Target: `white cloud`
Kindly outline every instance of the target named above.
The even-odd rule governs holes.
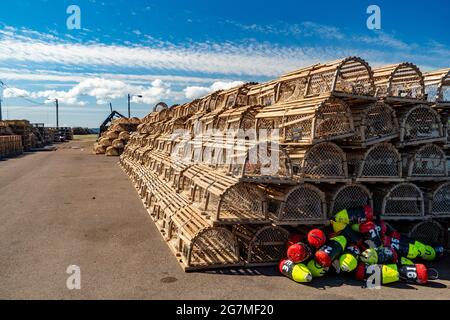
[[[193,99],[201,97],[206,95],[211,92],[211,89],[209,87],[195,86],[188,86],[190,87],[186,87],[183,91],[187,99]]]
[[[211,86],[207,87],[201,86],[190,86],[186,87],[183,91],[187,99],[193,99],[201,97],[215,91],[220,90],[226,90],[243,84],[244,82],[240,81],[236,81],[226,82],[220,81],[218,82],[214,82]]]
[[[392,63],[408,59],[418,64],[441,66],[446,57],[440,56],[438,52],[429,52],[428,47],[415,45],[412,51],[410,45],[388,34],[380,32],[370,36],[346,35],[336,27],[323,25],[312,22],[304,22],[296,25],[291,25],[284,23],[266,26],[250,25],[244,27],[252,30],[280,34],[299,34],[303,36],[317,36],[331,40],[325,44],[312,46],[302,45],[283,46],[272,43],[251,41],[214,43],[210,42],[180,45],[162,41],[143,35],[146,45],[109,45],[93,42],[83,44],[64,40],[54,35],[38,33],[32,30],[0,28],[0,64],[44,64],[50,68],[63,68],[72,69],[75,65],[79,68],[100,68],[107,72],[121,68],[129,70],[144,70],[153,73],[197,74],[204,75],[213,74],[225,79],[231,75],[250,78],[259,77],[274,77],[286,72],[321,61],[327,61],[351,55],[357,55],[373,63],[384,62]],[[445,53],[448,49],[444,47],[438,51]]]
[[[137,74],[106,73],[82,72],[73,73],[49,70],[40,70],[24,69],[0,68],[0,79],[5,80],[21,80],[37,82],[38,81],[50,81],[57,82],[74,83],[93,78],[105,78],[113,80],[119,80],[126,81],[129,83],[143,85],[146,83],[159,79],[165,82],[176,83],[181,85],[209,83],[217,81],[225,81],[227,80],[219,77],[185,76],[166,74],[147,74],[143,75]]]
[[[161,80],[156,78],[151,84],[151,86],[139,90],[136,88],[135,94],[143,96],[140,98],[135,95],[133,98],[133,102],[137,103],[154,104],[164,99],[169,97],[171,95],[171,91],[168,85]]]
[[[22,89],[16,88],[5,88],[3,91],[3,97],[6,98],[25,97],[27,97],[31,94],[27,91]]]
[[[107,45],[100,43],[91,43],[83,44],[65,41],[30,32],[21,33],[0,29],[0,62],[9,63],[13,62],[51,64],[82,67],[105,67],[134,68],[184,72],[195,72],[209,74],[263,76],[274,76],[321,59],[322,54],[317,54],[313,56],[305,51],[305,48],[291,47],[285,48],[265,43],[201,43],[185,45],[176,45],[165,42],[157,42],[148,46],[141,46]]]
[[[393,36],[388,34],[381,31],[375,31],[373,36],[356,36],[355,35],[354,40],[364,42],[362,43],[380,45],[402,50],[405,49],[409,49],[413,47],[413,45],[408,44],[398,39]]]
[[[13,98],[20,97],[38,99],[45,98],[47,103],[52,103],[54,99],[58,99],[62,103],[72,105],[86,105],[86,101],[80,100],[84,97],[92,97],[96,99],[97,104],[105,104],[115,99],[124,97],[128,94],[137,95],[142,95],[142,98],[133,97],[133,101],[137,103],[142,103],[151,104],[159,101],[162,99],[168,98],[171,92],[169,86],[161,80],[155,80],[148,86],[136,86],[130,85],[122,81],[114,80],[110,80],[102,78],[85,79],[67,91],[49,90],[30,92],[16,88],[8,88],[4,90],[4,98]]]
[[[231,20],[226,20],[225,22],[238,28],[248,31],[256,32],[264,34],[280,35],[285,36],[300,36],[307,37],[318,36],[325,39],[344,39],[344,34],[339,29],[335,27],[307,21],[297,24],[291,24],[284,22],[279,22],[275,24],[267,24],[263,25],[259,24],[244,24]]]

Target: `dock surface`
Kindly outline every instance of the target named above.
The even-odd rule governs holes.
[[[275,268],[258,268],[246,270],[224,270],[194,273],[184,273],[150,218],[131,182],[119,166],[117,157],[96,156],[92,154],[92,141],[73,141],[57,145],[57,150],[52,152],[36,152],[0,162],[0,299],[302,299],[450,299],[450,260],[449,256],[432,265],[440,272],[440,280],[434,281],[427,286],[419,286],[400,283],[377,290],[363,289],[361,282],[339,276],[316,279],[309,285],[297,284],[279,274]],[[66,272],[69,265],[78,265],[81,271],[81,290],[69,290],[65,285],[69,276]]]

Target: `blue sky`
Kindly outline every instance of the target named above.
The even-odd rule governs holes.
[[[118,112],[126,113],[126,93],[143,96],[133,98],[132,115],[141,117],[148,113],[156,102],[165,101],[169,104],[182,103],[217,89],[229,87],[244,81],[263,81],[274,78],[287,71],[318,62],[324,62],[351,55],[361,56],[373,66],[404,61],[414,62],[425,71],[450,66],[450,39],[448,29],[448,19],[450,4],[446,1],[245,1],[149,1],[135,0],[119,1],[3,0],[0,7],[0,78],[6,85],[3,92],[3,118],[22,118],[51,125],[55,124],[53,99],[58,98],[60,102],[60,123],[65,125],[97,127],[109,112],[109,101]],[[366,25],[367,16],[366,9],[373,3],[381,8],[381,30],[369,30]],[[77,4],[81,10],[81,30],[68,30],[66,25],[68,5]]]

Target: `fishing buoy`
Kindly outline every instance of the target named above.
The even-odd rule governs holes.
[[[290,246],[297,243],[302,241],[302,236],[300,234],[294,233],[292,234],[291,234],[288,240],[288,246]]]
[[[414,241],[414,245],[417,249],[418,253],[418,257],[426,261],[432,261],[442,256],[444,252],[444,250],[443,246],[438,246],[434,248],[430,245],[426,245],[418,241]]]
[[[312,259],[307,263],[307,267],[311,273],[314,279],[315,278],[322,277],[328,272],[329,268],[320,266],[314,259]]]
[[[330,267],[333,261],[339,257],[342,253],[345,248],[347,243],[347,239],[343,235],[339,235],[332,238],[323,245],[315,254],[315,259],[318,264],[323,267]]]
[[[313,248],[318,249],[323,246],[326,242],[327,239],[323,231],[319,229],[314,229],[310,231],[307,236],[307,240],[308,242]]]
[[[334,232],[337,233],[339,233],[344,230],[347,226],[347,224],[341,222],[333,221],[335,220],[330,220],[330,222]]]
[[[313,252],[313,250],[309,244],[304,244],[306,243],[299,242],[288,247],[287,251],[287,255],[288,259],[292,261],[294,263],[300,263],[308,259],[312,256]]]
[[[421,264],[405,265],[390,264],[386,265],[376,265],[380,268],[381,274],[381,284],[387,284],[399,281],[401,280],[408,283],[413,283],[422,285],[428,283],[428,271],[425,265]],[[360,263],[356,269],[356,278],[359,280],[365,280],[373,274],[368,272],[368,264]]]
[[[373,221],[373,211],[371,207],[364,205],[356,208],[346,209],[342,210],[335,214],[334,221],[346,224],[359,224],[364,223],[368,221]]]
[[[387,236],[386,235],[383,239],[383,244],[385,247],[389,247],[393,248],[397,252],[399,256],[401,256],[405,257],[409,259],[416,259],[419,254],[419,252],[416,246],[412,243],[407,242],[401,239],[402,238],[398,239]]]
[[[296,282],[301,283],[306,283],[312,281],[312,275],[309,269],[303,264],[299,263],[300,264],[295,264],[295,263],[289,260],[282,260],[279,265],[279,269],[282,274]]]
[[[444,250],[443,246],[438,246],[434,247],[425,244],[421,242],[402,235],[393,233],[392,232],[390,238],[385,239],[385,242],[389,242],[394,243],[394,246],[398,246],[399,249],[406,250],[407,244],[412,244],[417,251],[417,257],[419,257],[426,261],[432,261],[436,259],[436,258],[440,258],[444,254]],[[410,258],[413,259],[412,254],[414,254],[414,250],[408,246],[408,250],[411,250],[411,256]],[[391,236],[394,234],[395,236]]]
[[[384,265],[397,263],[398,259],[398,256],[395,250],[390,247],[381,247],[379,248],[370,248],[361,253],[360,257],[361,261],[369,265],[378,264]]]
[[[374,223],[375,222],[369,221],[359,225],[359,231],[364,235],[366,239],[372,243],[371,247],[375,247],[374,248],[382,246],[382,240],[379,229],[381,229]]]
[[[346,227],[342,230],[340,234],[344,236],[347,240],[347,243],[351,244],[356,245],[359,247],[363,247],[364,249],[368,246],[364,243],[364,239],[362,236],[359,232],[355,232],[351,225],[346,225]]]
[[[350,272],[354,271],[357,267],[358,263],[358,258],[360,254],[360,251],[357,245],[351,245],[347,246],[344,252],[340,257],[339,260],[339,264],[340,270],[341,270],[345,272]]]

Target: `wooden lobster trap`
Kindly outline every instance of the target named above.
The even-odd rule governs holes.
[[[255,224],[267,222],[267,207],[265,194],[257,185],[244,182],[239,182],[236,178],[221,174],[200,166],[198,168],[204,172],[199,173],[191,178],[193,189],[192,199],[201,210],[210,217],[214,224],[231,224],[238,223],[243,224],[251,223]],[[187,169],[185,175],[189,175],[196,166]]]
[[[429,193],[429,212],[433,218],[450,218],[450,182],[444,182],[433,186]]]
[[[0,159],[6,157],[14,156],[22,153],[23,151],[22,141],[22,137],[18,135],[10,135],[6,136],[0,136]]]
[[[353,122],[352,115],[349,106],[342,100],[329,96],[306,99],[296,102],[282,103],[263,108],[257,116],[256,127],[259,136],[263,135],[269,139],[277,139],[276,133],[279,133],[279,143],[293,145],[310,145],[325,141],[340,140],[353,136],[355,132]]]
[[[344,145],[350,147],[365,148],[374,144],[391,140],[399,137],[399,124],[394,110],[388,105],[381,101],[368,105],[352,106],[352,112],[355,130],[355,135],[347,139]]]
[[[386,102],[394,103],[410,102],[417,103],[417,100],[425,100],[425,91],[424,78],[419,68],[413,63],[403,63],[388,65],[374,70],[373,73],[374,82],[376,87],[376,97],[380,98],[384,98]]]
[[[413,183],[405,182],[393,185],[385,186],[380,186],[373,188],[374,196],[374,205],[375,211],[379,213],[383,219],[400,220],[412,220],[425,218],[425,202],[424,195],[421,189]]]
[[[278,84],[278,80],[273,80],[265,83],[250,85],[248,93],[248,105],[251,106],[256,105],[269,106],[275,103],[276,99],[277,90]]]
[[[120,159],[125,158],[133,158],[134,153],[140,146],[140,140],[142,135],[138,132],[134,132],[130,134],[130,136],[129,141],[125,147],[124,152],[120,155]]]
[[[246,148],[235,149],[230,167],[230,174],[240,179],[238,180],[254,183],[262,183],[294,184],[297,182],[293,179],[291,162],[289,157],[284,148],[277,144],[272,142],[262,142]]]
[[[190,205],[181,209],[175,214],[171,218],[168,236],[170,240],[169,245],[178,259],[185,271],[194,270],[240,266],[243,264],[239,257],[239,247],[235,236],[227,229],[223,227],[212,227],[202,214],[194,206]]]
[[[322,190],[326,193],[329,212],[328,213],[330,218],[334,216],[338,212],[342,210],[367,205],[373,208],[373,199],[372,192],[365,186],[361,184],[357,183],[350,183],[352,184],[336,185],[326,185],[322,186]]]
[[[354,149],[347,152],[348,165],[350,174],[354,177],[357,182],[397,182],[402,180],[402,162],[400,154],[396,147],[389,143],[381,143],[371,146],[368,150],[360,149]]]
[[[255,126],[256,116],[261,109],[262,109],[262,105],[247,105],[249,106],[238,107],[224,111],[223,113],[219,115],[217,128],[221,131],[233,137],[239,138],[239,134],[244,134],[248,131],[253,130],[254,132]],[[255,136],[252,140],[256,139],[256,134]]]
[[[406,146],[436,142],[446,142],[446,134],[440,117],[437,111],[426,105],[421,104],[419,105],[415,105],[410,108],[401,108],[397,113],[399,119],[400,125],[399,146]]]
[[[423,221],[412,225],[408,234],[410,238],[421,242],[425,244],[433,246],[438,245],[447,246],[447,238],[448,230],[445,230],[443,226],[439,222],[435,221]]]
[[[340,182],[346,182],[350,181],[348,171],[346,154],[337,144],[329,142],[322,142],[312,146],[292,147],[286,148],[286,152],[289,156],[292,173],[294,178],[302,181],[319,182],[329,182],[333,183]]]
[[[317,64],[283,75],[278,81],[277,94],[276,99],[277,103],[293,101],[328,94],[345,98],[361,98],[365,100],[370,99],[374,93],[374,85],[371,68],[363,59],[356,57],[350,57],[323,64]]]
[[[441,108],[450,107],[450,68],[429,72],[424,74],[425,90],[427,95],[428,101],[434,103],[436,107]]]
[[[447,179],[448,175],[448,171],[447,158],[442,148],[435,144],[428,144],[423,146],[414,148],[407,150],[408,152],[403,155],[403,173],[405,178],[409,180],[424,181],[434,181]]]
[[[287,247],[287,243],[290,235],[288,231],[281,227],[272,225],[266,226],[238,225],[233,225],[233,234],[235,235],[239,245],[240,250],[241,260],[245,261],[245,266],[258,266],[277,265],[281,259],[285,258]]]
[[[204,131],[212,132],[214,130],[218,130],[224,132],[227,128],[228,124],[227,117],[232,111],[221,117],[222,114],[227,111],[248,106],[248,92],[252,84],[246,84],[218,93],[217,97],[217,101],[213,108],[210,104],[210,111],[201,118],[203,125]]]
[[[295,225],[326,224],[328,221],[327,216],[326,201],[325,194],[318,188],[311,184],[305,183],[301,183],[292,187],[271,186],[265,188],[268,199],[269,212],[270,212],[274,225]]]
[[[149,160],[149,153],[156,148],[153,139],[157,137],[157,135],[153,135],[147,134],[141,137],[140,141],[139,146],[135,149],[133,155],[133,159],[143,164],[147,163]]]
[[[445,141],[444,148],[447,149],[450,147],[450,110],[444,109],[446,110],[441,110],[439,114],[443,123],[443,128],[445,137]]]

